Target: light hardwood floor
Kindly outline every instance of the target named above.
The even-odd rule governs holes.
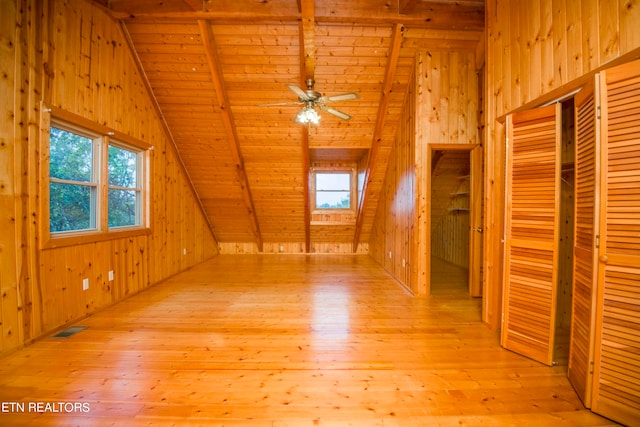
[[[453,272],[449,291],[442,277],[431,298],[412,298],[368,256],[330,256],[228,255],[215,258],[78,323],[89,328],[69,338],[45,338],[0,360],[0,402],[4,402],[0,425],[175,426],[215,425],[226,426],[487,426],[602,426],[615,424],[584,409],[566,378],[566,367],[547,367],[500,348],[497,335],[480,323],[480,300],[467,297],[453,278],[460,275]],[[29,405],[61,403],[63,412],[32,413]],[[82,405],[79,411],[65,413],[64,403]],[[25,409],[7,407],[13,402],[23,402]]]

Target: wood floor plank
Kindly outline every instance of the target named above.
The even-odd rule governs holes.
[[[0,360],[0,425],[20,425],[237,426],[451,426],[455,425],[530,426],[610,426],[616,424],[585,410],[568,382],[564,366],[548,367],[500,348],[497,334],[480,323],[481,300],[468,297],[464,272],[447,267],[434,279],[433,294],[430,298],[412,298],[367,256],[221,255],[77,323],[89,328],[68,338],[45,338]],[[63,411],[31,411],[28,404],[61,404]],[[84,405],[86,411],[66,410],[76,404]],[[10,404],[26,405],[24,411]]]

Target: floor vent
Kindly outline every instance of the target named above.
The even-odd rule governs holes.
[[[79,332],[88,328],[87,326],[74,326],[66,329],[53,336],[53,338],[66,338],[71,336]]]

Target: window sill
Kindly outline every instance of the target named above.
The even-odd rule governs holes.
[[[310,221],[310,225],[313,226],[351,226],[355,225],[356,221],[351,220],[349,221],[336,221],[324,220],[320,220],[318,221]]]
[[[317,208],[312,210],[311,215],[343,215],[348,214],[355,215],[355,210],[352,208]]]
[[[120,230],[113,230],[106,232],[87,232],[71,233],[63,235],[54,236],[50,236],[49,239],[42,244],[42,249],[52,249],[106,241],[146,235],[151,235],[151,229],[149,228],[135,227],[137,228],[128,228]]]

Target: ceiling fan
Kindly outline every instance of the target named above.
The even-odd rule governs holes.
[[[261,106],[298,105],[305,105],[296,117],[295,121],[302,124],[319,124],[320,117],[314,107],[340,118],[344,120],[350,120],[351,116],[326,105],[328,103],[338,101],[342,101],[358,99],[358,94],[354,92],[339,94],[331,96],[324,96],[313,89],[315,81],[312,79],[306,79],[307,91],[295,85],[287,84],[287,87],[298,96],[298,101],[267,104],[258,104]]]

